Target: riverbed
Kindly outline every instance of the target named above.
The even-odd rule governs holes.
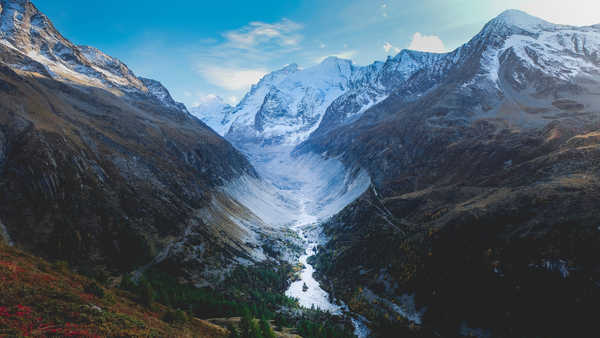
[[[285,294],[290,297],[297,298],[301,306],[308,308],[314,308],[329,312],[333,314],[342,315],[342,307],[332,303],[329,299],[329,294],[321,288],[319,284],[313,277],[314,271],[314,267],[307,262],[309,257],[316,255],[317,242],[308,238],[302,225],[294,226],[294,229],[307,246],[304,254],[298,259],[304,268],[300,273],[300,279],[292,283]]]

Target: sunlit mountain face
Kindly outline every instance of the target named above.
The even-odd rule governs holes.
[[[112,336],[143,335],[219,337],[458,337],[588,337],[594,329],[594,307],[599,302],[600,205],[600,28],[590,16],[598,6],[580,0],[577,12],[562,3],[518,2],[510,10],[495,4],[438,3],[410,4],[353,2],[274,4],[138,3],[73,4],[63,1],[0,0],[0,335],[30,336],[53,335]]]

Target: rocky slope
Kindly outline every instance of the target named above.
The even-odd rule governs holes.
[[[600,26],[578,27],[555,25],[517,11],[506,11],[486,25],[471,41],[412,75],[385,100],[364,112],[355,122],[314,134],[297,149],[298,153],[314,152],[338,158],[348,165],[367,169],[374,185],[364,195],[323,226],[331,241],[321,250],[316,263],[334,293],[372,321],[382,335],[412,327],[415,334],[491,334],[495,336],[562,336],[585,332],[594,324],[589,311],[598,294],[598,213],[593,206],[598,203],[598,144],[596,136],[600,114]]]
[[[225,191],[224,187],[242,177],[257,178],[256,173],[247,160],[226,141],[188,113],[184,106],[174,101],[167,90],[157,81],[138,77],[123,63],[91,47],[75,46],[56,31],[50,20],[27,0],[1,0],[0,5],[0,220],[2,231],[14,243],[46,257],[68,260],[82,268],[120,272],[170,259],[185,275],[200,283],[217,282],[229,265],[238,261],[249,262],[265,259],[261,240],[275,231]]]

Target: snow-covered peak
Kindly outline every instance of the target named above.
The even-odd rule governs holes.
[[[326,58],[320,63],[320,68],[332,68],[347,67],[352,65],[353,64],[352,60],[351,60],[340,58],[336,56],[330,56]]]
[[[247,142],[270,144],[278,144],[295,145],[306,139],[310,133],[318,127],[326,109],[334,99],[338,97],[348,89],[357,68],[352,65],[352,61],[331,57],[324,60],[319,64],[302,70],[295,64],[289,65],[282,69],[268,74],[256,85],[249,92],[236,107],[223,118],[222,123],[225,127],[231,125],[227,134],[228,138],[239,145]]]
[[[228,131],[229,125],[223,122],[224,117],[234,108],[225,102],[220,96],[214,95],[208,95],[190,109],[191,114],[200,119],[220,135],[224,135]]]
[[[494,88],[499,89],[498,82],[503,63],[507,62],[506,57],[510,55],[512,62],[518,64],[525,69],[557,79],[567,81],[593,73],[598,73],[598,68],[600,41],[600,30],[593,27],[579,27],[553,24],[518,10],[507,10],[489,22],[479,34],[452,54],[459,56],[457,62],[465,62],[471,57],[478,58],[481,66],[477,73],[464,84],[464,88]],[[513,78],[516,85],[525,86],[521,75],[514,73]]]
[[[328,108],[339,98],[343,101],[336,105],[341,109],[352,109],[346,115],[355,119],[368,108],[386,98],[392,91],[418,71],[435,63],[443,54],[430,53],[405,50],[384,62],[377,62],[365,67],[355,66],[352,61],[333,56],[326,58],[318,64],[301,70],[297,65],[291,65],[266,75],[258,84],[254,86],[236,108],[225,112],[219,130],[227,129],[226,137],[239,146],[250,143],[294,146],[306,140],[321,124]]]
[[[168,107],[183,111],[187,111],[184,106],[173,101],[170,95],[162,85],[149,81],[150,89],[123,63],[117,59],[107,55],[95,48],[87,46],[76,46],[58,32],[50,20],[28,0],[0,0],[0,47],[8,53],[14,54],[9,67],[22,71],[40,73],[60,81],[81,85],[102,88],[117,94],[130,94],[136,98],[147,96],[154,97]]]
[[[354,70],[353,63],[351,60],[343,59],[334,56],[324,59],[320,64],[306,69],[303,75],[308,75],[313,76],[315,75],[324,77],[337,78],[342,77],[347,78],[351,75]]]
[[[264,76],[257,84],[252,86],[251,92],[258,88],[267,86],[276,85],[282,81],[289,76],[296,73],[300,70],[297,64],[293,63],[293,64],[288,65],[281,69],[272,72]]]
[[[562,26],[554,24],[533,16],[519,10],[506,10],[488,23],[478,36],[491,37],[502,37],[502,38],[516,34],[535,34],[545,30],[553,30]]]
[[[510,9],[503,12],[498,16],[494,20],[494,21],[503,23],[508,26],[513,26],[518,27],[522,29],[529,30],[533,30],[553,25],[551,23],[522,11],[514,9]]]

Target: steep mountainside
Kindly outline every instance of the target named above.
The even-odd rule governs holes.
[[[316,266],[331,284],[329,289],[378,325],[380,332],[413,325],[415,332],[434,332],[443,335],[491,333],[500,336],[564,336],[590,329],[589,310],[598,295],[599,213],[592,206],[598,203],[598,133],[600,113],[600,26],[578,27],[555,25],[517,11],[508,11],[489,22],[473,40],[412,75],[385,100],[371,108],[351,124],[314,134],[297,149],[297,153],[325,153],[342,161],[346,166],[366,168],[374,184],[364,195],[323,227],[332,240],[319,253]]]
[[[98,270],[123,271],[170,259],[198,283],[217,280],[231,262],[266,259],[262,246],[264,234],[275,231],[225,191],[224,187],[241,177],[256,178],[256,173],[247,160],[226,141],[188,113],[184,106],[174,101],[167,90],[157,81],[137,77],[121,62],[91,47],[77,47],[60,35],[46,16],[39,12],[31,2],[23,0],[1,0],[0,7],[0,220],[3,230],[14,243],[46,257],[67,259],[77,266]]]

